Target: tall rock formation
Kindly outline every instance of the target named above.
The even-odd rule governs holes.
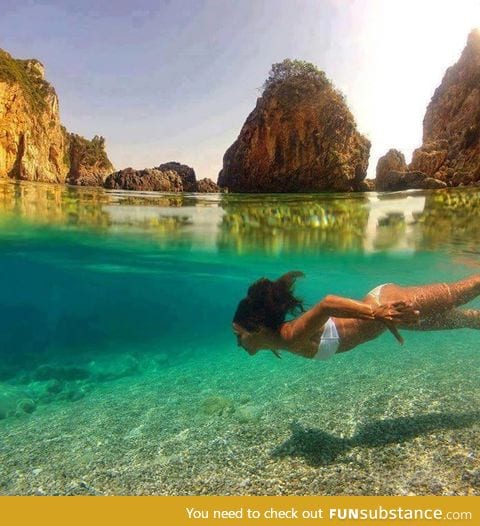
[[[12,58],[7,52],[0,50],[0,177],[7,177],[15,179],[64,183],[68,177],[70,182],[75,182],[86,174],[103,175],[95,160],[82,161],[76,162],[77,154],[78,140],[71,136],[60,123],[58,98],[54,89],[44,78],[44,66],[36,59],[20,60]],[[105,172],[110,172],[113,168],[107,159],[109,167],[105,166]],[[100,157],[106,158],[102,143]],[[90,140],[83,139],[87,145]]]
[[[406,162],[403,153],[395,149],[390,149],[387,153],[378,160],[376,170],[375,188],[379,191],[384,191],[389,190],[389,175],[392,171],[399,172],[403,172],[407,170]]]
[[[343,191],[360,190],[364,188],[363,182],[367,171],[370,142],[357,131],[354,119],[345,102],[344,98],[332,85],[323,72],[311,64],[288,60],[273,65],[262,95],[245,122],[237,139],[225,153],[222,168],[218,178],[218,185],[234,192],[292,192]]]
[[[114,171],[114,167],[109,160],[105,151],[105,138],[98,136],[94,136],[92,140],[88,140],[79,135],[72,133],[68,135],[69,143],[68,152],[69,158],[69,170],[66,181],[68,184],[84,186],[102,186],[104,181],[108,175]]]
[[[423,145],[413,153],[410,169],[424,172],[427,176],[442,180],[450,186],[465,185],[480,181],[480,30],[473,30],[468,37],[467,44],[458,62],[447,70],[440,85],[436,90],[427,108],[423,123]]]

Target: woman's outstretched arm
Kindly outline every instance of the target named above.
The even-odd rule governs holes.
[[[320,327],[325,324],[329,317],[350,318],[379,321],[385,323],[399,341],[403,342],[395,327],[395,323],[415,323],[418,319],[418,311],[415,311],[411,303],[403,301],[388,302],[381,305],[373,305],[347,298],[332,295],[328,295],[323,300],[294,320],[285,324],[282,328],[282,335],[289,340],[307,336],[315,332]]]

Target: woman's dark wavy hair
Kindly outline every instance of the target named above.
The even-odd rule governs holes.
[[[274,282],[266,278],[261,278],[249,287],[246,298],[242,299],[239,303],[232,322],[237,323],[247,330],[252,331],[256,330],[263,326],[276,331],[285,321],[287,314],[294,314],[305,310],[301,299],[297,298],[293,295],[293,290],[296,278],[305,276],[301,271],[292,271],[283,275]]]

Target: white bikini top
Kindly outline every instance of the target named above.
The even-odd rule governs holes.
[[[314,355],[313,359],[318,360],[326,360],[330,358],[336,353],[340,344],[340,339],[338,331],[332,318],[330,317],[325,324],[324,328],[319,344],[317,353]]]

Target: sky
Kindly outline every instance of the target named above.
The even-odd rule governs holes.
[[[272,64],[287,58],[306,60],[318,66],[345,95],[359,128],[372,142],[369,177],[374,177],[377,158],[393,147],[401,150],[409,161],[413,149],[421,144],[422,122],[426,107],[447,68],[458,59],[471,29],[480,26],[480,0],[87,0],[1,0],[0,46],[17,58],[37,58],[46,66],[46,79],[53,84],[59,96],[61,117],[68,130],[90,138],[97,134],[105,137],[108,155],[117,169],[130,166],[140,169],[173,160],[193,166],[198,178],[208,177],[216,181],[224,153],[237,137],[246,118],[255,105]]]

